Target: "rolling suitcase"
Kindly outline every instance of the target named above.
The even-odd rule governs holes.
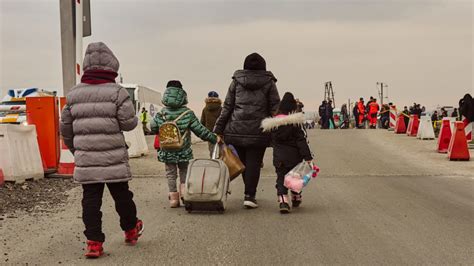
[[[196,159],[189,162],[184,194],[183,198],[185,207],[188,212],[197,211],[216,211],[220,213],[224,213],[226,206],[227,196],[229,193],[229,188],[230,180],[229,171],[226,165],[222,160],[216,159],[219,145],[215,145],[213,153],[212,159]]]

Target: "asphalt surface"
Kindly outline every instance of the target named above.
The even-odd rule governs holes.
[[[421,141],[380,130],[360,130],[330,131],[312,130],[309,136],[322,173],[305,188],[303,205],[288,215],[279,215],[274,188],[275,176],[271,162],[271,150],[267,151],[265,164],[258,194],[259,208],[255,210],[242,209],[242,180],[232,182],[228,209],[225,214],[187,214],[184,209],[168,209],[167,188],[162,165],[156,162],[154,154],[138,159],[133,159],[131,163],[136,178],[131,182],[140,217],[145,222],[145,232],[138,245],[133,248],[125,245],[110,195],[106,194],[103,206],[106,256],[98,260],[83,259],[84,240],[80,205],[81,191],[79,187],[71,190],[68,205],[58,213],[37,217],[27,215],[2,221],[0,263],[67,264],[166,264],[203,265],[216,264],[265,265],[302,264],[306,265],[325,264],[474,264],[474,162],[449,162],[444,155],[435,153],[435,141]],[[196,157],[206,157],[207,144],[195,144]]]

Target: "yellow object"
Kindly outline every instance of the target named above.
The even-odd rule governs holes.
[[[2,119],[2,123],[16,123],[18,119],[19,115],[17,114],[8,114]]]

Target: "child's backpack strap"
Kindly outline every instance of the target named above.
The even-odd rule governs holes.
[[[175,123],[185,116],[187,114],[191,112],[191,110],[188,110],[184,112],[180,115],[174,120],[172,121]]]

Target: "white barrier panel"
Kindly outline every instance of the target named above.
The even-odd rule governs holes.
[[[129,155],[130,158],[134,158],[146,155],[150,152],[149,151],[145,136],[143,131],[143,127],[141,123],[139,123],[136,128],[131,131],[125,132],[124,131],[125,140],[127,144],[129,147],[128,151]]]
[[[5,178],[5,181],[13,181],[18,183],[22,183],[27,179],[35,179],[44,178],[44,171],[38,143],[37,139],[36,128],[34,125],[24,126],[25,125],[0,124],[0,166],[3,170]]]
[[[417,136],[418,139],[427,140],[435,139],[435,136],[433,127],[431,119],[429,116],[422,116],[420,122],[420,124]]]

